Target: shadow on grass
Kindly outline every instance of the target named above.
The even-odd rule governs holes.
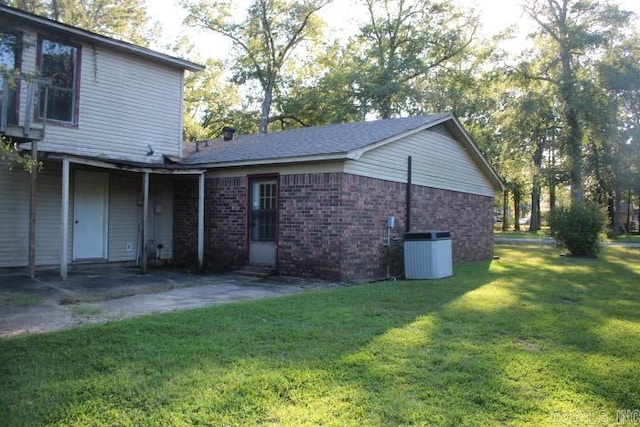
[[[553,249],[535,249],[502,248],[504,262],[494,267],[510,278],[509,282],[500,284],[502,291],[511,293],[514,304],[490,312],[484,311],[483,326],[478,326],[473,335],[485,336],[484,341],[487,348],[502,341],[505,345],[501,352],[504,362],[495,365],[505,368],[506,379],[515,385],[524,386],[520,394],[536,404],[538,421],[532,423],[532,418],[524,418],[531,424],[574,425],[591,425],[595,423],[615,424],[617,410],[634,410],[640,407],[640,380],[634,373],[640,361],[640,270],[634,261],[640,253],[637,249],[621,248],[608,248],[599,259],[569,258],[559,257]],[[463,317],[468,325],[472,323],[479,303],[473,304],[453,304],[448,308],[458,308],[455,315]],[[545,418],[541,412],[543,408],[549,416]]]
[[[391,329],[401,327],[485,283],[489,264],[481,263],[469,267],[470,273],[460,272],[464,280],[448,279],[430,282],[383,282],[276,299],[240,303],[184,312],[152,316],[100,326],[91,326],[65,332],[12,338],[0,342],[0,417],[9,425],[29,425],[62,422],[66,424],[126,424],[189,423],[189,419],[205,412],[208,422],[226,424],[251,424],[289,406],[294,390],[311,387],[310,393],[319,394],[308,402],[326,399],[327,411],[319,410],[319,423],[331,419],[330,408],[340,402],[339,390],[351,393],[343,382],[348,379],[349,363],[343,361],[344,356],[354,353]],[[343,413],[350,420],[350,412]]]
[[[607,255],[597,260],[567,260],[548,249],[502,247],[500,261],[457,266],[453,278],[431,281],[387,282],[142,318],[63,332],[0,341],[0,417],[9,425],[59,424],[72,425],[252,425],[258,423],[284,425],[540,425],[559,424],[555,416],[574,411],[637,409],[640,403],[632,391],[640,388],[632,369],[638,365],[640,305],[637,290],[639,272],[628,266],[627,253],[607,250]]]

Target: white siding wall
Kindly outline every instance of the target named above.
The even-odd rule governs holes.
[[[0,164],[0,267],[22,267],[28,265],[29,229],[29,174],[17,167],[10,172],[4,164]],[[108,242],[108,262],[136,261],[141,237],[141,204],[142,174],[112,171],[110,174]],[[36,265],[41,266],[58,265],[60,261],[61,237],[61,164],[46,162],[38,178],[38,190],[36,224]],[[171,259],[173,255],[173,192],[172,177],[152,175],[151,182],[149,212],[149,239],[164,245],[161,254],[163,259]],[[72,261],[74,171],[88,168],[72,164],[71,169],[69,220],[69,239],[67,259]],[[127,250],[130,243],[132,250]]]
[[[110,181],[109,222],[109,236],[108,257],[109,261],[135,261],[138,253],[141,228],[141,215],[142,207],[139,202],[141,195],[141,185],[142,179],[140,174],[128,173],[112,173]]]
[[[4,164],[0,164],[0,231],[0,267],[23,266],[28,265],[29,239],[29,210],[30,176],[19,167],[10,172]],[[41,171],[38,180],[38,188],[36,224],[36,265],[54,265],[60,263],[61,187],[61,172],[60,165],[52,164]]]
[[[172,258],[173,228],[173,185],[169,176],[153,176],[151,179],[150,192],[149,215],[149,239],[154,240],[156,244],[161,244],[163,247],[159,254],[163,260]]]
[[[29,206],[29,178],[28,174],[20,170],[9,171],[4,165],[0,164],[0,205],[0,267],[27,265],[28,253],[28,228]]]
[[[138,173],[112,172],[110,180],[109,209],[109,231],[108,262],[136,261],[141,246],[142,230],[141,218],[142,212],[142,174]],[[170,259],[172,255],[173,231],[173,193],[172,176],[152,175],[150,180],[148,226],[149,230],[148,238],[163,246],[161,253],[162,259]],[[131,244],[131,250],[127,249]]]
[[[45,139],[39,144],[43,151],[63,152],[78,155],[114,159],[121,159],[145,162],[157,162],[162,160],[162,154],[180,156],[182,135],[182,107],[183,71],[129,56],[104,48],[82,44],[81,49],[80,101],[78,127],[67,127],[47,124]],[[27,47],[23,50],[22,69],[25,73],[33,73],[36,68],[37,33],[22,28]],[[147,157],[148,145],[153,147],[154,155]],[[26,94],[22,94],[21,106],[26,105]]]
[[[390,144],[385,145],[367,152],[357,160],[346,161],[344,172],[396,182],[407,182],[407,157],[412,156],[412,184],[481,195],[494,196],[494,189],[489,181],[462,144],[451,136],[446,136],[439,132],[427,130]]]

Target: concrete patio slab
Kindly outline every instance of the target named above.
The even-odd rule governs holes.
[[[142,315],[203,307],[237,301],[281,296],[307,291],[342,286],[346,284],[310,279],[304,279],[275,276],[264,278],[237,274],[209,275],[194,274],[165,269],[150,270],[148,274],[142,275],[137,268],[115,267],[91,267],[72,272],[64,282],[52,271],[39,272],[34,280],[29,279],[24,272],[0,272],[0,337],[8,337],[28,333],[35,333],[62,330],[92,323],[103,323]]]

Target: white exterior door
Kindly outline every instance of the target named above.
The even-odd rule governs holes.
[[[256,180],[252,182],[251,189],[251,208],[249,250],[249,264],[276,265],[277,257],[277,220],[278,216],[277,207],[277,182],[274,178],[267,180]]]
[[[108,174],[99,172],[76,171],[75,175],[74,190],[73,241],[73,260],[83,260],[98,259],[103,260],[107,258],[107,223],[108,201]]]

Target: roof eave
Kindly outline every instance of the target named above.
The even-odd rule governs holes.
[[[201,174],[205,172],[205,168],[195,167],[183,167],[179,165],[169,165],[152,163],[146,164],[135,162],[131,162],[115,159],[106,160],[86,157],[63,153],[46,153],[46,160],[55,160],[59,161],[66,159],[72,163],[106,169],[136,172],[147,172],[157,174],[163,174],[186,175]]]
[[[287,164],[308,163],[317,163],[335,161],[345,161],[353,158],[351,153],[344,152],[342,153],[334,153],[322,155],[297,156],[289,157],[284,157],[265,159],[250,159],[238,161],[218,162],[212,162],[194,163],[188,165],[198,168],[216,169],[220,168],[237,167],[249,167]]]

